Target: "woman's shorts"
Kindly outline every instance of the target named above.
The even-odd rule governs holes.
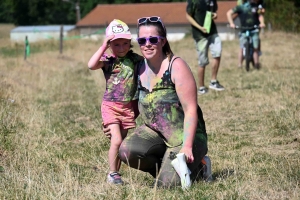
[[[102,119],[103,121],[104,126],[106,126],[110,124],[119,124],[121,129],[127,129],[134,128],[136,125],[135,121],[134,106],[133,107],[134,102],[130,102],[126,103],[122,102],[116,102],[102,101],[101,108]]]

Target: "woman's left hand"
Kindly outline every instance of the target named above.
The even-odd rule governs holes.
[[[109,127],[105,127],[103,121],[102,124],[102,128],[103,132],[108,139],[111,139],[111,131]]]
[[[194,161],[194,157],[192,152],[192,148],[188,148],[184,147],[180,150],[180,153],[184,153],[186,157],[186,162],[188,163],[192,163]]]

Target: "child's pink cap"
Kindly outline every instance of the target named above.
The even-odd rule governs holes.
[[[116,19],[114,19],[109,25],[106,29],[106,37],[110,35],[115,35],[115,37],[111,40],[120,39],[118,38],[128,39],[132,39],[131,33],[127,24],[120,20]]]

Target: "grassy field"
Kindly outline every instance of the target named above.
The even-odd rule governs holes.
[[[209,139],[209,156],[211,156],[214,181],[210,183],[196,182],[189,191],[183,191],[179,188],[165,190],[149,187],[153,179],[147,174],[130,168],[123,164],[120,170],[127,185],[119,187],[106,184],[106,176],[108,168],[107,157],[109,142],[104,136],[101,129],[101,116],[98,109],[105,88],[101,70],[89,71],[87,67],[88,60],[101,43],[87,40],[73,40],[65,42],[63,54],[59,54],[59,41],[51,41],[31,45],[32,53],[25,62],[23,55],[24,46],[10,43],[9,32],[12,26],[0,25],[0,186],[0,199],[135,199],[139,200],[158,199],[242,199],[300,199],[300,63],[300,36],[283,33],[263,33],[262,38],[262,46],[263,54],[261,58],[262,68],[258,71],[252,69],[248,72],[237,67],[237,55],[238,41],[224,41],[222,59],[218,79],[227,90],[221,92],[209,91],[208,95],[198,96],[198,101],[203,111]],[[182,41],[171,43],[172,48],[177,55],[185,59],[195,74],[197,67],[197,60],[192,38],[189,36]],[[211,66],[207,66],[205,82],[209,83]],[[138,52],[137,45],[133,48]]]

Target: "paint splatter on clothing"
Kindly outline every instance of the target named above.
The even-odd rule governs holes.
[[[106,89],[102,100],[109,101],[128,102],[134,99],[137,99],[137,86],[135,78],[134,79],[135,73],[135,67],[138,62],[144,58],[137,54],[130,51],[125,57],[119,58],[105,56],[100,60],[104,61],[105,65],[102,69],[106,80]]]
[[[178,96],[175,89],[175,86],[171,79],[171,67],[172,63],[170,63],[168,68],[165,72],[160,80],[153,88],[151,92],[143,86],[138,76],[139,103],[139,109],[141,117],[144,123],[149,127],[160,134],[163,138],[167,146],[172,147],[182,145],[183,141],[184,116],[184,112]],[[201,117],[198,115],[198,125],[195,140],[199,140],[206,145],[207,141],[207,137],[205,127],[205,123],[203,119],[201,113]]]
[[[173,168],[171,162],[176,154],[180,151],[183,142],[184,116],[183,109],[176,92],[174,84],[171,79],[171,69],[172,63],[170,63],[168,68],[159,82],[153,87],[152,91],[150,91],[142,85],[139,76],[138,79],[139,101],[139,106],[140,116],[143,124],[135,129],[132,133],[127,136],[122,143],[119,149],[119,156],[122,161],[132,167],[151,174],[158,181],[156,186],[163,187],[170,187],[180,185],[180,178]],[[192,150],[194,157],[194,162],[187,164],[192,173],[190,178],[194,181],[199,174],[199,170],[202,168],[201,161],[204,156],[207,152],[207,137],[205,125],[202,112],[199,105],[197,110],[198,116],[198,124]],[[140,62],[139,69],[146,63]]]

